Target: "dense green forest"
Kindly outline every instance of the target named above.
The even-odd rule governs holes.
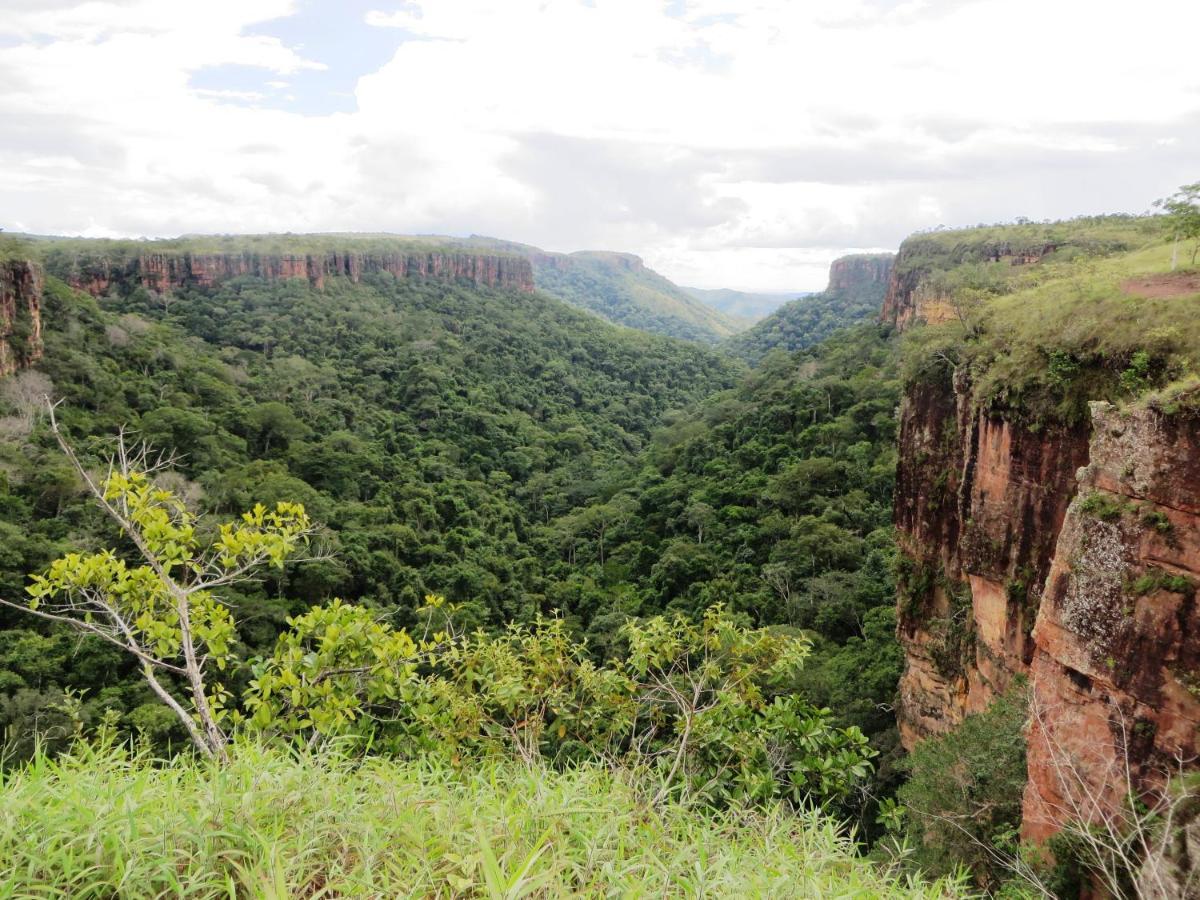
[[[798,298],[785,304],[747,330],[730,338],[725,345],[730,352],[754,365],[772,351],[794,352],[814,345],[841,329],[878,315],[886,290],[886,279],[859,278],[850,278],[847,283],[832,283],[825,291]],[[851,256],[838,261],[835,266],[857,260],[872,260],[870,256]]]
[[[955,317],[900,334],[877,318],[882,280],[847,281],[789,307],[720,348],[615,326],[546,294],[366,271],[360,281],[242,278],[160,294],[119,279],[99,298],[72,289],[52,273],[71,271],[71,243],[51,245],[41,307],[45,356],[33,367],[0,382],[0,599],[51,598],[107,579],[128,593],[126,562],[145,552],[192,553],[196,573],[226,556],[235,570],[241,541],[278,540],[278,566],[221,583],[220,608],[196,607],[215,678],[211,702],[238,744],[198,743],[237,771],[257,763],[296,778],[286,761],[242,741],[294,741],[324,754],[301,764],[319,778],[360,793],[336,753],[369,747],[389,758],[390,778],[415,783],[414,764],[443,779],[465,762],[486,768],[513,754],[537,763],[538,791],[593,790],[594,764],[622,760],[621,778],[654,772],[652,807],[674,816],[676,800],[740,818],[749,806],[800,810],[815,804],[874,845],[876,857],[950,875],[964,859],[992,886],[1008,876],[986,848],[1011,854],[1025,769],[1021,694],[904,758],[893,712],[905,656],[895,637],[897,557],[892,522],[901,388],[944,376],[948,359],[972,376],[985,406],[1028,424],[1077,420],[1086,398],[1143,392],[1192,371],[1193,324],[1169,297],[1137,303],[1110,286],[1128,264],[1162,266],[1168,253],[1142,219],[1083,224],[1055,248],[1053,225],[920,236],[907,243],[899,275],[956,299]],[[99,780],[96,791],[132,791],[161,817],[155,760],[186,745],[191,727],[162,703],[133,657],[110,645],[0,607],[0,719],[9,767],[34,759],[11,793],[70,792],[69,771],[125,770],[138,784]],[[103,484],[109,502],[144,504],[154,528],[111,524],[84,488],[122,430],[178,457],[143,496],[137,480]],[[937,837],[905,810],[965,809],[972,830]],[[969,758],[978,793],[962,799],[941,777],[946,758]],[[63,454],[44,408],[47,395],[59,401],[57,421],[82,456],[79,469]],[[735,819],[748,853],[777,832],[757,818]],[[183,759],[169,777],[194,792],[211,774]],[[1010,264],[1026,234],[1044,258],[1039,266]],[[1170,328],[1144,337],[1132,323],[1149,310]],[[221,863],[197,855],[196,879],[223,877]],[[803,821],[790,839],[812,843],[817,820]],[[173,690],[186,698],[183,670],[165,664]],[[731,884],[758,884],[746,870],[730,868]],[[483,861],[462,878],[499,878]],[[258,866],[261,845],[237,839]],[[476,785],[475,803],[499,802]],[[52,764],[37,748],[68,754]],[[607,841],[589,820],[589,841]]]
[[[686,405],[732,382],[738,367],[702,347],[615,328],[543,296],[372,276],[359,286],[336,278],[321,292],[300,281],[269,284],[249,279],[212,290],[180,292],[167,303],[141,290],[96,301],[49,278],[43,303],[46,354],[38,370],[5,380],[0,502],[3,532],[0,592],[20,598],[26,577],[72,546],[94,546],[107,540],[35,410],[47,391],[63,400],[62,419],[75,440],[106,437],[125,425],[156,446],[183,454],[176,476],[182,493],[202,509],[229,515],[257,502],[301,501],[324,527],[330,561],[298,567],[243,600],[258,610],[245,630],[250,643],[270,641],[285,615],[336,595],[386,609],[398,624],[410,624],[424,594],[435,591],[464,604],[463,619],[493,625],[549,610],[544,569],[535,556],[533,532],[591,495],[597,475],[638,453],[665,409]],[[4,727],[26,734],[66,688],[87,688],[90,702],[132,714],[145,697],[126,694],[125,669],[104,650],[36,632],[4,612],[3,645]]]
[[[358,285],[334,278],[322,292],[298,281],[270,284],[250,279],[179,293],[166,303],[141,289],[94,300],[49,279],[46,298],[47,350],[41,366],[6,383],[3,593],[20,597],[26,577],[70,546],[103,543],[103,533],[35,413],[39,393],[47,389],[64,400],[63,422],[75,439],[102,438],[124,425],[160,448],[185,448],[175,477],[183,494],[202,509],[228,516],[256,502],[300,501],[323,526],[330,560],[297,566],[241,600],[253,610],[243,638],[258,648],[272,640],[286,615],[335,596],[386,610],[393,624],[411,626],[426,593],[446,595],[461,627],[497,626],[557,610],[604,656],[625,616],[680,610],[693,614],[721,601],[758,624],[813,629],[821,643],[804,679],[814,698],[874,735],[884,731],[898,664],[890,634],[887,522],[894,439],[895,359],[886,335],[873,325],[801,356],[740,377],[736,365],[701,347],[613,328],[545,297],[383,277]],[[154,707],[123,665],[102,647],[80,652],[68,637],[47,635],[4,612],[4,726],[20,733],[59,702],[61,689],[87,689],[90,706],[118,708],[132,725]],[[845,675],[866,660],[879,676],[850,684]]]

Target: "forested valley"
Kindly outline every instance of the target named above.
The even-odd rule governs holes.
[[[1046,854],[1022,841],[1037,783],[1029,698],[1063,690],[1036,649],[1039,584],[1055,582],[1054,543],[1085,535],[1070,558],[1088,558],[1095,528],[1163,543],[1150,565],[1126,549],[1114,583],[1126,622],[1149,628],[1138,603],[1189,603],[1188,528],[1155,486],[1168,467],[1149,469],[1128,501],[1111,480],[1137,476],[1137,467],[1077,469],[1083,421],[1119,407],[1129,433],[1185,466],[1195,393],[1193,270],[1174,275],[1169,218],[1103,217],[913,236],[898,255],[852,256],[834,263],[829,290],[788,303],[753,329],[715,344],[624,328],[539,290],[526,258],[460,242],[327,236],[142,244],[8,237],[0,245],[7,331],[0,390],[0,726],[13,815],[0,824],[0,853],[22,861],[28,885],[92,878],[89,851],[74,842],[83,789],[118,819],[130,777],[145,821],[112,845],[95,884],[110,885],[130,853],[160,892],[175,883],[143,849],[160,827],[186,834],[186,880],[198,897],[277,875],[292,890],[314,890],[333,874],[373,897],[407,882],[475,897],[609,884],[637,890],[674,878],[695,846],[711,852],[726,894],[789,892],[801,879],[817,893],[949,896],[975,888],[1007,896],[1072,895],[1099,879],[1126,886],[1153,855],[1116,850],[1072,818],[1055,822]],[[217,808],[232,801],[218,783],[254,794],[252,820],[278,836],[251,829],[221,838],[254,862],[249,875],[211,849],[206,832],[183,824],[211,793]],[[376,783],[417,803],[418,831],[395,838]],[[580,840],[558,846],[548,836],[567,809]],[[1134,691],[1107,644],[1110,690]],[[652,816],[639,841],[614,825]],[[438,837],[476,829],[461,852]],[[1128,833],[1159,835],[1149,812]],[[283,865],[269,847],[287,845],[300,861]],[[1144,775],[1145,796],[1176,797]],[[1162,753],[1146,725],[1143,759]],[[1186,625],[1172,660],[1191,653]],[[485,835],[471,809],[490,809]],[[21,845],[26,827],[47,837]]]

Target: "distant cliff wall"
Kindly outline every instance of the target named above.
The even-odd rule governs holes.
[[[239,276],[253,276],[267,280],[304,279],[320,290],[328,277],[345,277],[356,283],[367,273],[386,272],[398,278],[417,278],[467,282],[481,286],[532,292],[533,274],[529,260],[522,257],[433,251],[429,252],[362,253],[335,251],[317,254],[199,253],[143,253],[128,260],[116,261],[103,256],[76,258],[55,273],[74,287],[99,296],[115,285],[136,285],[161,292],[190,287],[209,287]]]
[[[895,255],[887,252],[887,254],[857,254],[839,258],[831,264],[827,292],[846,292],[867,289],[873,285],[885,285],[889,283]]]
[[[35,362],[42,355],[42,330],[41,307],[43,277],[40,268],[34,263],[23,260],[0,262],[0,377],[11,374]]]

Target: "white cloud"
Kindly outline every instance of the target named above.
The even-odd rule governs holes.
[[[159,235],[202,230],[367,230],[481,232],[565,250],[592,247],[635,251],[679,281],[760,289],[820,288],[828,261],[845,250],[894,246],[909,230],[936,225],[1146,208],[1150,200],[1200,175],[1200,73],[1185,55],[1164,50],[1165,35],[1200,33],[1200,4],[1178,0],[1145,0],[1137,6],[1069,0],[684,0],[416,0],[359,11],[372,26],[395,34],[397,49],[390,62],[358,79],[356,112],[316,117],[257,107],[264,91],[302,92],[296,73],[353,63],[353,46],[338,60],[319,59],[270,34],[270,23],[296,11],[292,0],[114,0],[79,3],[0,0],[0,117],[0,211],[36,231]],[[197,70],[230,64],[263,70],[262,90],[190,86]],[[343,3],[325,0],[329,16],[348,15]]]

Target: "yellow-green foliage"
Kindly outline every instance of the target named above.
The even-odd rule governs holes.
[[[673,803],[651,805],[648,791],[622,771],[592,766],[557,773],[535,766],[487,762],[464,772],[437,763],[399,763],[384,758],[350,759],[332,753],[294,755],[253,746],[239,746],[227,767],[201,763],[186,757],[158,761],[113,750],[80,749],[58,761],[42,757],[0,779],[0,897],[90,898],[372,897],[877,897],[948,898],[968,895],[962,884],[925,884],[893,876],[855,855],[852,843],[835,825],[815,812],[790,813],[775,809],[707,814]]]
[[[790,690],[809,649],[807,640],[775,630],[744,628],[719,606],[709,609],[698,624],[682,616],[630,620],[619,632],[628,652],[603,666],[591,661],[585,643],[571,637],[561,618],[511,625],[498,637],[479,632],[459,639],[439,633],[418,642],[378,621],[366,610],[337,602],[292,619],[272,655],[253,664],[254,676],[244,699],[252,726],[264,733],[283,733],[313,743],[332,736],[354,737],[380,750],[404,756],[433,755],[452,761],[498,757],[542,758],[563,765],[611,758],[660,773],[666,790],[719,804],[787,799],[795,803],[838,803],[869,774],[872,751],[859,728],[834,728],[829,710],[815,708]]]

